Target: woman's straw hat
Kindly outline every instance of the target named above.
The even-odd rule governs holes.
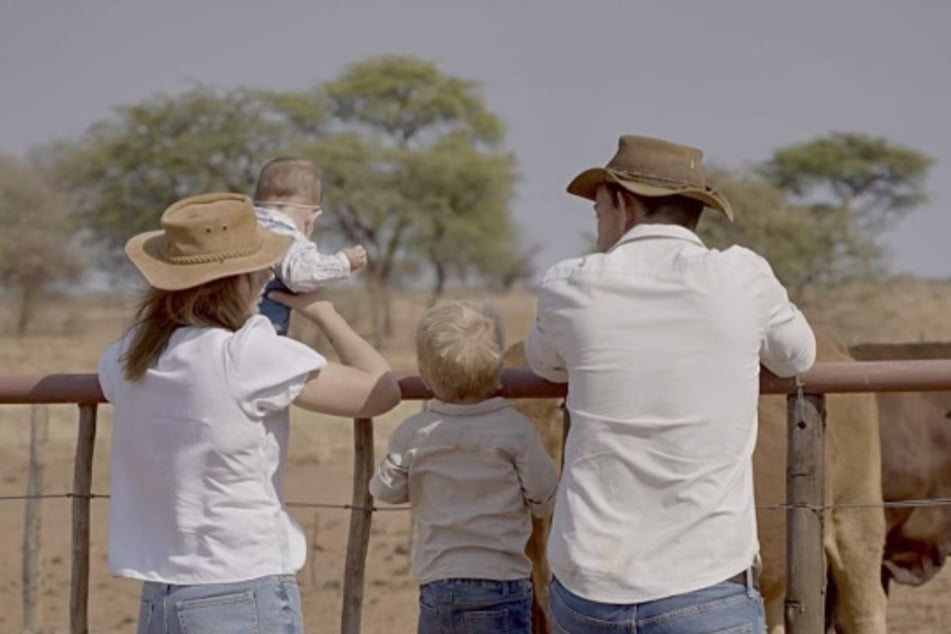
[[[132,262],[152,287],[165,290],[180,290],[194,287],[213,280],[266,268],[278,261],[290,246],[294,237],[274,233],[259,227],[251,200],[246,196],[229,193],[215,193],[193,196],[180,200],[166,209],[161,216],[161,230],[142,233],[131,238],[124,249]]]

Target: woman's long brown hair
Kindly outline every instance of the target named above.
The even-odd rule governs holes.
[[[130,345],[121,358],[125,378],[130,381],[136,381],[142,378],[165,350],[172,335],[178,328],[186,326],[220,327],[233,331],[238,330],[250,316],[246,294],[242,292],[241,285],[250,283],[248,274],[227,277],[184,290],[170,291],[150,288],[140,303],[130,330],[132,334]]]

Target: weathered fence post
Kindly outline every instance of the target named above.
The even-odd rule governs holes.
[[[71,543],[72,563],[70,597],[70,634],[88,634],[88,601],[90,556],[90,505],[94,444],[96,432],[97,405],[93,403],[81,403],[75,456],[72,498],[72,532]]]
[[[371,528],[373,500],[368,488],[374,469],[373,420],[368,418],[354,419],[354,460],[352,504],[344,574],[341,630],[341,634],[359,634],[361,629],[362,606],[364,591],[366,558]]]
[[[33,404],[30,410],[29,468],[26,495],[27,495],[24,526],[22,563],[23,632],[31,634],[37,631],[36,612],[38,593],[39,567],[38,563],[40,544],[41,514],[41,500],[38,496],[42,495],[44,467],[42,451],[47,439],[49,413],[47,404]]]
[[[800,394],[787,396],[788,420],[787,474],[787,539],[785,625],[787,634],[819,634],[824,631],[825,587],[826,573],[823,545],[824,463],[825,397],[821,394]]]

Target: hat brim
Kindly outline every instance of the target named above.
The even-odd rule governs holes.
[[[258,228],[262,239],[258,250],[248,255],[192,264],[170,263],[165,257],[161,248],[164,231],[158,230],[136,235],[127,242],[125,249],[126,254],[145,279],[152,287],[163,290],[184,290],[221,278],[257,271],[269,267],[281,259],[293,240],[292,236],[279,234]]]
[[[650,197],[658,197],[676,195],[684,196],[702,202],[706,206],[721,212],[732,222],[734,216],[732,207],[727,199],[713,188],[708,186],[702,189],[688,186],[665,186],[655,185],[623,177],[609,169],[601,167],[594,167],[586,170],[577,175],[567,186],[568,193],[590,200],[595,200],[598,185],[609,183],[614,183],[634,194]]]

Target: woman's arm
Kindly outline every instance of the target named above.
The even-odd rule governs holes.
[[[295,404],[306,409],[332,415],[359,418],[379,415],[395,407],[401,400],[400,389],[387,361],[372,346],[356,333],[338,313],[330,302],[319,298],[319,293],[295,295],[273,290],[267,297],[293,308],[319,328],[329,341],[340,359],[340,363],[329,362],[326,366],[310,375],[302,391],[295,400]]]

